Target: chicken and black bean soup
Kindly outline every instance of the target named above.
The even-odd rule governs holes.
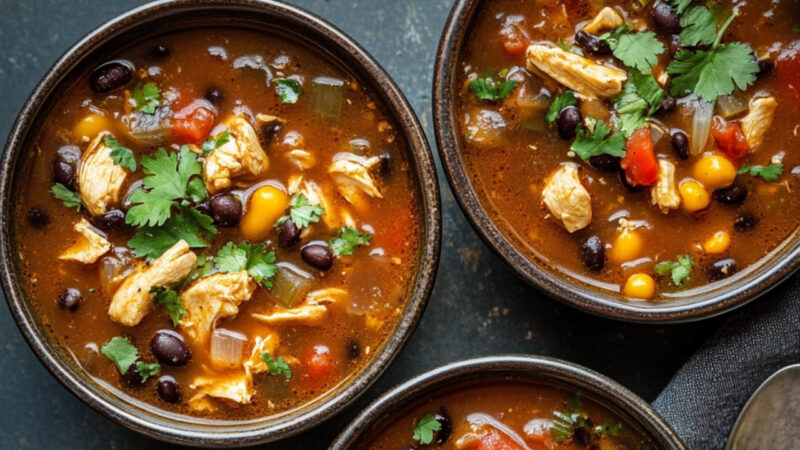
[[[496,226],[529,257],[574,278],[631,299],[669,299],[724,285],[733,274],[755,268],[794,233],[800,221],[800,153],[796,152],[800,107],[800,8],[796,0],[762,0],[694,2],[690,0],[559,0],[547,1],[499,0],[483,3],[459,64],[457,114],[463,159],[478,196]]]
[[[314,400],[355,375],[384,343],[401,311],[414,274],[419,230],[418,191],[404,139],[375,96],[345,69],[305,46],[262,32],[236,28],[208,28],[169,33],[135,45],[85,74],[62,93],[40,130],[30,152],[18,214],[19,264],[28,280],[32,300],[57,340],[90,376],[137,399],[174,412],[218,419],[244,419],[283,412]]]
[[[365,449],[415,449],[438,448],[472,450],[534,450],[557,449],[651,450],[658,448],[636,429],[607,409],[585,397],[579,392],[569,392],[555,387],[518,381],[505,380],[491,383],[462,386],[424,400],[383,425],[359,447]]]

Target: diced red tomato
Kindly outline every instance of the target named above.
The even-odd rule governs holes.
[[[658,171],[658,163],[655,156],[650,128],[642,128],[638,130],[628,139],[626,147],[626,154],[622,159],[620,165],[624,169],[628,183],[633,186],[649,186],[653,184],[657,181]]]
[[[524,39],[515,32],[512,32],[506,35],[503,35],[503,46],[506,52],[510,55],[514,56],[518,56],[523,54],[527,48],[528,44]]]
[[[213,127],[215,118],[214,113],[207,108],[200,102],[195,102],[180,110],[173,116],[171,129],[174,139],[180,144],[192,144],[199,145],[205,140]]]
[[[488,433],[484,434],[480,439],[476,447],[476,450],[522,450],[521,446],[509,437],[502,433],[494,429],[490,429]]]
[[[783,95],[779,95],[789,100],[786,104],[800,105],[800,53],[796,52],[785,52],[777,62],[776,66],[778,79],[780,88],[784,90]],[[795,41],[791,47],[796,48],[800,47],[800,41]]]
[[[750,148],[739,124],[738,123],[728,122],[721,117],[716,116],[713,123],[712,134],[716,142],[718,149],[732,161],[736,161],[745,156],[750,152]]]
[[[323,382],[331,372],[333,368],[333,359],[329,347],[325,345],[316,345],[311,347],[305,359],[306,375],[309,381],[313,383]]]

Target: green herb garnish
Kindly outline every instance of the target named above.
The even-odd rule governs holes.
[[[119,337],[114,337],[101,347],[101,353],[110,360],[115,363],[120,373],[125,374],[127,373],[131,365],[135,363],[138,357],[138,352],[137,348],[133,346],[127,338]]]
[[[153,114],[160,103],[161,99],[161,93],[157,85],[153,83],[147,83],[133,90],[132,97],[136,105],[136,109],[147,114]]]
[[[676,286],[680,286],[683,282],[689,278],[691,271],[693,262],[691,257],[689,254],[678,257],[677,262],[669,261],[660,262],[655,265],[654,269],[657,274],[662,276],[671,275],[672,282]]]
[[[613,424],[607,423],[595,426],[594,430],[598,435],[602,435],[606,434],[610,435],[615,436],[622,430],[622,424],[618,422]]]
[[[296,80],[288,78],[283,78],[274,80],[276,84],[276,92],[283,104],[293,104],[297,102],[302,91],[300,83]]]
[[[82,203],[81,199],[79,194],[70,190],[60,183],[56,183],[51,187],[50,191],[55,198],[61,201],[66,207],[71,208],[76,208],[77,211],[80,211]]]
[[[239,272],[243,270],[247,271],[257,282],[269,288],[272,287],[272,279],[275,275],[278,269],[274,252],[270,251],[268,252],[263,245],[256,245],[245,242],[237,243],[229,242],[219,250],[214,258],[214,262],[219,270],[223,272]]]
[[[603,154],[607,154],[612,156],[621,157],[625,156],[625,139],[622,133],[618,132],[612,132],[604,121],[595,121],[590,115],[589,117],[594,123],[593,131],[582,125],[578,125],[578,133],[574,141],[571,146],[571,150],[583,160],[586,161],[591,157]]]
[[[496,81],[491,77],[486,77],[482,78],[477,78],[469,83],[469,88],[479,100],[497,101],[507,98],[510,94],[519,84],[518,82],[505,80],[501,81]],[[504,78],[502,75],[498,78]]]
[[[604,34],[599,37],[600,40],[607,43],[615,57],[622,61],[625,65],[643,72],[651,72],[651,66],[658,64],[658,55],[665,53],[665,47],[657,38],[654,32],[634,32],[630,24],[625,24],[612,31]]]
[[[546,116],[546,120],[551,123],[555,122],[561,110],[569,106],[574,106],[578,104],[578,102],[573,91],[566,91],[558,96],[551,104],[547,112]]]
[[[154,303],[165,308],[167,311],[171,319],[174,326],[178,326],[182,318],[187,314],[187,310],[181,301],[176,291],[162,286],[152,286],[149,292],[156,294],[154,298]]]
[[[766,166],[743,165],[738,173],[741,174],[750,174],[751,176],[760,177],[769,182],[776,182],[783,173],[783,164],[773,164]]]
[[[629,80],[626,84],[623,91],[613,101],[614,109],[618,112],[619,116],[617,127],[626,137],[630,137],[635,131],[644,126],[646,122],[659,108],[665,93],[655,79],[652,74],[640,72],[633,68],[629,72]]]
[[[192,248],[201,248],[209,246],[209,240],[215,236],[217,231],[213,224],[213,218],[197,211],[187,205],[181,204],[178,210],[182,213],[173,215],[161,225],[153,227],[145,226],[139,228],[132,239],[127,243],[137,257],[157,258],[182,239]]]
[[[345,227],[340,230],[340,236],[330,241],[329,245],[335,256],[352,255],[356,246],[362,245],[365,246],[371,244],[372,235],[367,232],[361,233],[353,227]]]
[[[115,164],[125,168],[132,172],[136,171],[137,164],[133,153],[130,149],[123,147],[115,138],[104,138],[104,145],[110,149],[111,149],[110,155]]]
[[[292,373],[291,369],[288,364],[284,361],[282,357],[275,359],[271,356],[269,352],[265,352],[260,355],[263,362],[267,365],[268,371],[271,375],[283,375],[287,380],[292,377]]]
[[[146,381],[149,377],[157,375],[160,371],[161,367],[159,363],[153,363],[149,364],[140,361],[136,363],[136,367],[139,374],[142,379],[142,382]]]
[[[290,218],[297,228],[300,229],[307,227],[312,223],[316,223],[320,220],[320,216],[325,213],[324,209],[317,205],[310,204],[307,198],[304,194],[300,193],[293,196],[290,203],[290,214],[280,217],[275,224],[275,229],[285,221]]]
[[[413,439],[424,445],[428,445],[432,443],[435,432],[440,430],[442,426],[435,418],[434,416],[428,413],[423,416],[415,426],[413,430]]]
[[[230,140],[230,131],[225,130],[214,138],[209,139],[203,142],[202,147],[203,154],[206,156],[213,152],[216,149],[220,147],[226,143]]]

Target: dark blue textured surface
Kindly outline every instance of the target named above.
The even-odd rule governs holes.
[[[472,356],[514,352],[542,354],[570,360],[602,372],[652,401],[678,368],[718,325],[718,320],[679,326],[650,326],[626,324],[585,315],[545,297],[518,279],[478,238],[461,213],[441,174],[444,209],[443,257],[435,291],[422,322],[395,363],[361,401],[315,431],[279,444],[276,448],[325,448],[339,429],[369,401],[394,384],[443,363]],[[146,439],[110,422],[81,403],[51,377],[24,343],[6,308],[0,306],[0,448],[57,448],[108,449],[159,448],[168,446]],[[416,109],[433,145],[430,97],[432,67],[439,36],[451,4],[449,0],[298,0],[293,2],[330,20],[360,42],[393,76]],[[0,0],[0,137],[6,136],[28,93],[56,57],[90,29],[140,2],[121,0]]]

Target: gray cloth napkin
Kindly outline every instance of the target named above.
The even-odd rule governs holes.
[[[800,275],[796,275],[763,297],[732,315],[719,330],[677,373],[655,401],[653,406],[674,428],[691,450],[709,450],[724,449],[729,434],[743,406],[761,383],[782,367],[800,362]]]

